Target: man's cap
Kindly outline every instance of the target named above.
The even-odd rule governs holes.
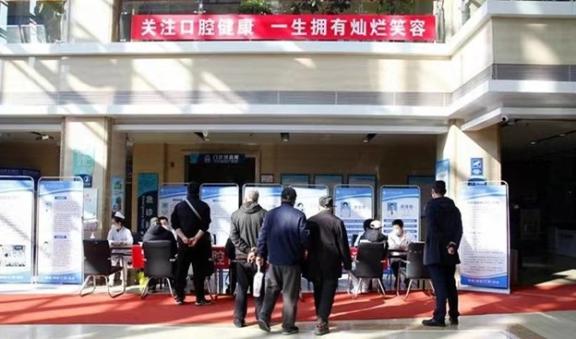
[[[328,208],[334,207],[333,200],[332,196],[324,196],[320,198],[319,199],[319,204],[321,207]]]
[[[374,229],[378,229],[382,228],[382,224],[380,220],[373,220],[370,224],[370,228]]]
[[[282,200],[295,201],[297,196],[296,191],[294,188],[290,187],[285,187],[281,193],[281,198]]]

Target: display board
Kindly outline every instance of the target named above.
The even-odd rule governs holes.
[[[0,238],[0,283],[31,283],[33,275],[33,234],[34,212],[34,180],[30,177],[17,176],[19,177],[0,177],[0,233],[3,235]]]
[[[180,202],[185,200],[187,196],[187,184],[165,184],[160,187],[159,192],[159,203],[158,216],[165,216],[170,220],[173,211],[175,206]]]
[[[52,284],[81,284],[83,279],[83,247],[82,243],[83,237],[82,221],[83,209],[83,181],[80,177],[73,178],[40,178],[38,186],[37,219],[37,240],[36,244],[38,275],[37,282]]]
[[[386,235],[392,231],[392,224],[394,220],[399,219],[403,221],[404,225],[404,230],[412,235],[412,238],[416,240],[420,239],[420,199],[421,195],[419,186],[383,186],[380,191],[381,195],[381,212],[383,227],[383,231]]]
[[[373,195],[374,190],[372,186],[360,185],[337,185],[334,189],[334,193],[335,215],[342,219],[346,227],[349,243],[351,241],[354,235],[360,235],[363,231],[363,223],[365,219],[373,218],[374,194]]]
[[[158,173],[139,173],[137,179],[138,204],[137,211],[137,230],[139,234],[144,235],[149,226],[151,218],[157,214],[158,210]]]
[[[242,192],[242,196],[245,197],[247,193],[252,190],[255,190],[259,192],[259,202],[260,206],[268,211],[281,205],[281,193],[283,189],[282,185],[276,184],[247,184],[243,186]]]
[[[505,183],[497,182],[488,182],[482,186],[477,183],[466,183],[461,186],[458,204],[462,214],[463,230],[463,235],[459,250],[461,261],[460,269],[461,279],[461,284],[464,288],[505,293],[510,293],[509,269],[509,226],[508,203],[508,188]]]
[[[211,219],[212,221],[209,229],[213,237],[213,243],[217,246],[225,246],[226,242],[229,237],[231,222],[231,214],[239,208],[239,187],[235,184],[202,184],[200,191],[200,196],[203,201],[209,205],[211,212]]]
[[[316,214],[320,211],[319,200],[322,196],[327,196],[329,193],[328,187],[324,185],[296,185],[292,187],[296,190],[297,198],[294,207],[298,209],[303,212],[306,216],[306,218],[309,218]]]

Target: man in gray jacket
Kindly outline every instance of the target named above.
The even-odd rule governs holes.
[[[247,310],[247,294],[249,286],[253,285],[254,276],[257,271],[257,267],[255,263],[256,257],[258,237],[266,212],[258,203],[259,195],[258,191],[248,191],[243,205],[231,215],[231,224],[230,239],[235,246],[237,277],[238,286],[236,290],[234,317],[234,325],[237,327],[244,327]],[[256,309],[256,317],[258,318],[263,299],[263,292],[255,301]]]

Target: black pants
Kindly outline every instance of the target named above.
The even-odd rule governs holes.
[[[237,286],[235,300],[234,318],[242,321],[246,318],[248,300],[247,298],[249,289],[253,286],[254,276],[257,271],[256,265],[243,262],[237,262],[235,263],[237,274]],[[264,298],[264,293],[261,293],[259,298],[255,298],[255,311],[256,317],[258,320]]]
[[[282,316],[283,320],[282,327],[285,329],[290,329],[295,326],[297,310],[297,305],[299,296],[301,279],[301,268],[298,264],[294,266],[270,265],[266,274],[266,284],[264,300],[259,319],[269,322],[277,300],[282,290],[283,302],[283,311]]]
[[[175,291],[177,299],[184,300],[185,294],[186,280],[190,264],[192,264],[193,270],[193,280],[196,297],[196,300],[202,300],[205,298],[204,285],[209,266],[209,256],[204,248],[188,247],[179,248],[176,264]]]
[[[334,300],[334,298],[338,285],[338,278],[332,279],[317,279],[313,280],[314,298],[315,305],[316,315],[319,321],[324,322],[328,322],[329,316],[330,316]]]
[[[452,318],[458,318],[459,314],[458,309],[458,294],[454,277],[456,266],[454,265],[428,265],[427,268],[432,281],[436,296],[436,307],[433,314],[434,319],[440,322],[444,322],[446,314],[446,303],[448,300],[449,308],[449,316]]]
[[[231,295],[234,295],[236,288],[236,287],[238,280],[238,270],[237,266],[239,266],[236,261],[232,261],[230,264],[229,271],[228,280],[229,278],[229,284],[228,289],[226,292]]]
[[[391,265],[390,265],[394,275],[395,279],[396,283],[400,277],[399,276],[399,268],[402,267],[406,267],[406,264],[398,260],[399,261],[392,261]],[[405,282],[408,283],[408,279],[406,279]]]

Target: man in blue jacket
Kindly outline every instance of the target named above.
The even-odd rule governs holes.
[[[426,206],[427,227],[424,254],[424,263],[431,277],[436,295],[436,306],[432,318],[421,322],[426,326],[436,326],[441,327],[445,326],[446,306],[447,300],[449,305],[449,315],[451,325],[458,325],[458,295],[454,276],[456,267],[460,262],[457,251],[462,237],[462,222],[460,212],[452,200],[444,196],[446,192],[446,185],[444,181],[435,181],[432,190],[432,198]]]
[[[258,321],[259,326],[263,331],[270,332],[270,318],[281,290],[283,297],[283,322],[282,326],[284,334],[296,334],[299,330],[295,325],[302,270],[301,266],[307,246],[309,235],[306,226],[306,216],[294,206],[296,199],[296,191],[290,187],[286,187],[281,194],[282,205],[271,210],[266,214],[258,240],[258,262],[263,263],[266,259],[269,265],[266,275],[265,297]]]

